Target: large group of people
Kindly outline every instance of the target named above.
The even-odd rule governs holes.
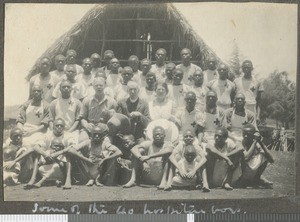
[[[267,165],[274,162],[258,131],[259,105],[263,87],[252,75],[253,65],[249,59],[242,63],[242,75],[233,81],[228,80],[229,68],[226,64],[219,64],[214,56],[209,57],[206,64],[208,69],[203,71],[199,66],[191,63],[191,49],[183,48],[180,53],[182,61],[179,65],[166,61],[167,50],[161,48],[156,51],[154,64],[147,58],[140,60],[135,54],[129,57],[127,66],[121,67],[119,61],[112,50],[105,51],[103,56],[104,66],[100,66],[102,57],[95,52],[88,58],[84,58],[81,65],[77,64],[77,52],[69,49],[65,55],[57,55],[54,60],[55,70],[51,72],[52,62],[49,58],[40,59],[40,73],[30,78],[29,99],[20,108],[15,127],[10,131],[10,138],[5,142],[3,150],[4,158],[4,182],[6,186],[24,183],[24,189],[38,188],[46,184],[69,189],[75,184],[91,186],[119,186],[130,188],[141,184],[156,185],[161,190],[184,189],[199,189],[205,192],[210,192],[212,188],[223,188],[230,191],[234,188],[257,187],[272,188],[273,183],[262,176]]]

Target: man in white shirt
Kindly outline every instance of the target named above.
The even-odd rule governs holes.
[[[157,50],[155,55],[156,61],[156,63],[152,65],[150,71],[155,73],[157,81],[164,81],[164,80],[166,76],[165,72],[166,66],[165,62],[166,56],[167,53],[165,49],[161,48]]]

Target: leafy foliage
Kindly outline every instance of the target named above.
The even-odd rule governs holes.
[[[276,70],[267,77],[264,81],[264,86],[265,90],[262,97],[261,106],[261,119],[272,118],[279,122],[287,129],[289,128],[289,124],[295,121],[295,98],[296,90],[295,83],[288,79],[288,72],[279,72]]]

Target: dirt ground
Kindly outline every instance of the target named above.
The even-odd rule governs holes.
[[[23,185],[13,186],[4,188],[4,200],[7,201],[93,201],[136,200],[171,200],[180,199],[184,200],[207,199],[231,199],[254,198],[265,198],[274,197],[291,196],[295,194],[295,171],[294,167],[295,163],[294,153],[286,153],[274,151],[272,153],[276,162],[268,166],[264,174],[267,179],[273,181],[274,183],[273,189],[235,189],[232,191],[226,191],[222,189],[214,189],[209,193],[203,193],[197,190],[190,191],[184,190],[173,190],[169,192],[161,191],[158,190],[154,187],[135,187],[127,189],[120,187],[87,187],[82,185],[80,186],[72,186],[72,190],[63,190],[62,188],[50,187],[43,187],[39,189],[25,190],[23,189]]]

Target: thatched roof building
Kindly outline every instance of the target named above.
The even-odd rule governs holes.
[[[108,49],[114,50],[116,56],[124,66],[129,56],[133,54],[137,55],[141,59],[148,57],[154,61],[155,50],[162,47],[168,51],[167,60],[172,61],[176,63],[180,63],[180,50],[186,47],[192,50],[193,62],[204,68],[206,59],[211,55],[215,55],[220,62],[220,60],[210,48],[205,43],[200,36],[196,33],[183,16],[170,2],[165,4],[101,4],[94,7],[73,27],[65,34],[58,39],[50,48],[46,50],[33,67],[27,77],[27,79],[38,72],[38,63],[42,57],[48,57],[52,59],[58,54],[65,54],[68,49],[75,49],[78,53],[78,59],[82,59],[96,52],[103,56],[103,52]]]

